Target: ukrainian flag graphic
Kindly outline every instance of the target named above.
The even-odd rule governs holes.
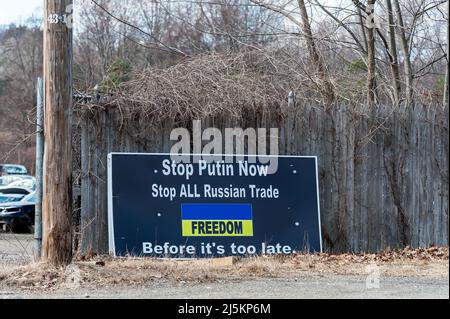
[[[252,204],[181,204],[182,218],[182,236],[187,237],[208,237],[212,236],[223,237],[249,237],[253,236],[252,208]]]

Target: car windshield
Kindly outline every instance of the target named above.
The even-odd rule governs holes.
[[[18,165],[3,165],[2,170],[4,173],[11,174],[27,174],[27,171],[25,167]]]
[[[6,203],[20,201],[23,197],[23,195],[1,195],[0,193],[0,204],[2,203]]]

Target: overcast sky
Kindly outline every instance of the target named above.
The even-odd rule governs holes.
[[[18,23],[22,22],[28,18],[34,13],[39,14],[37,15],[42,16],[42,12],[43,0],[0,0],[0,24]]]

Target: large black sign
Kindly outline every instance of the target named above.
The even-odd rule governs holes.
[[[108,158],[108,187],[109,239],[110,251],[116,255],[188,257],[212,257],[261,254],[288,254],[303,251],[318,252],[322,250],[321,239],[316,157],[277,156],[278,169],[271,174],[267,161],[270,157],[255,162],[246,157],[238,159],[231,156],[215,162],[206,156],[199,160],[190,156],[190,163],[173,160],[169,154],[111,153]]]

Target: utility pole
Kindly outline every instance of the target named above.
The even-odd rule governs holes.
[[[42,78],[38,78],[37,85],[37,99],[36,144],[36,192],[35,215],[34,249],[34,257],[36,261],[40,259],[41,255],[42,235],[42,197],[43,175],[44,138],[44,110],[43,83]]]
[[[72,178],[71,174],[72,158],[71,143],[72,103],[72,18],[73,0],[44,0],[44,40],[43,51],[45,112],[44,121],[45,132],[43,201],[43,223],[42,260],[58,266],[68,265],[72,259],[72,230],[71,226],[72,212]]]

